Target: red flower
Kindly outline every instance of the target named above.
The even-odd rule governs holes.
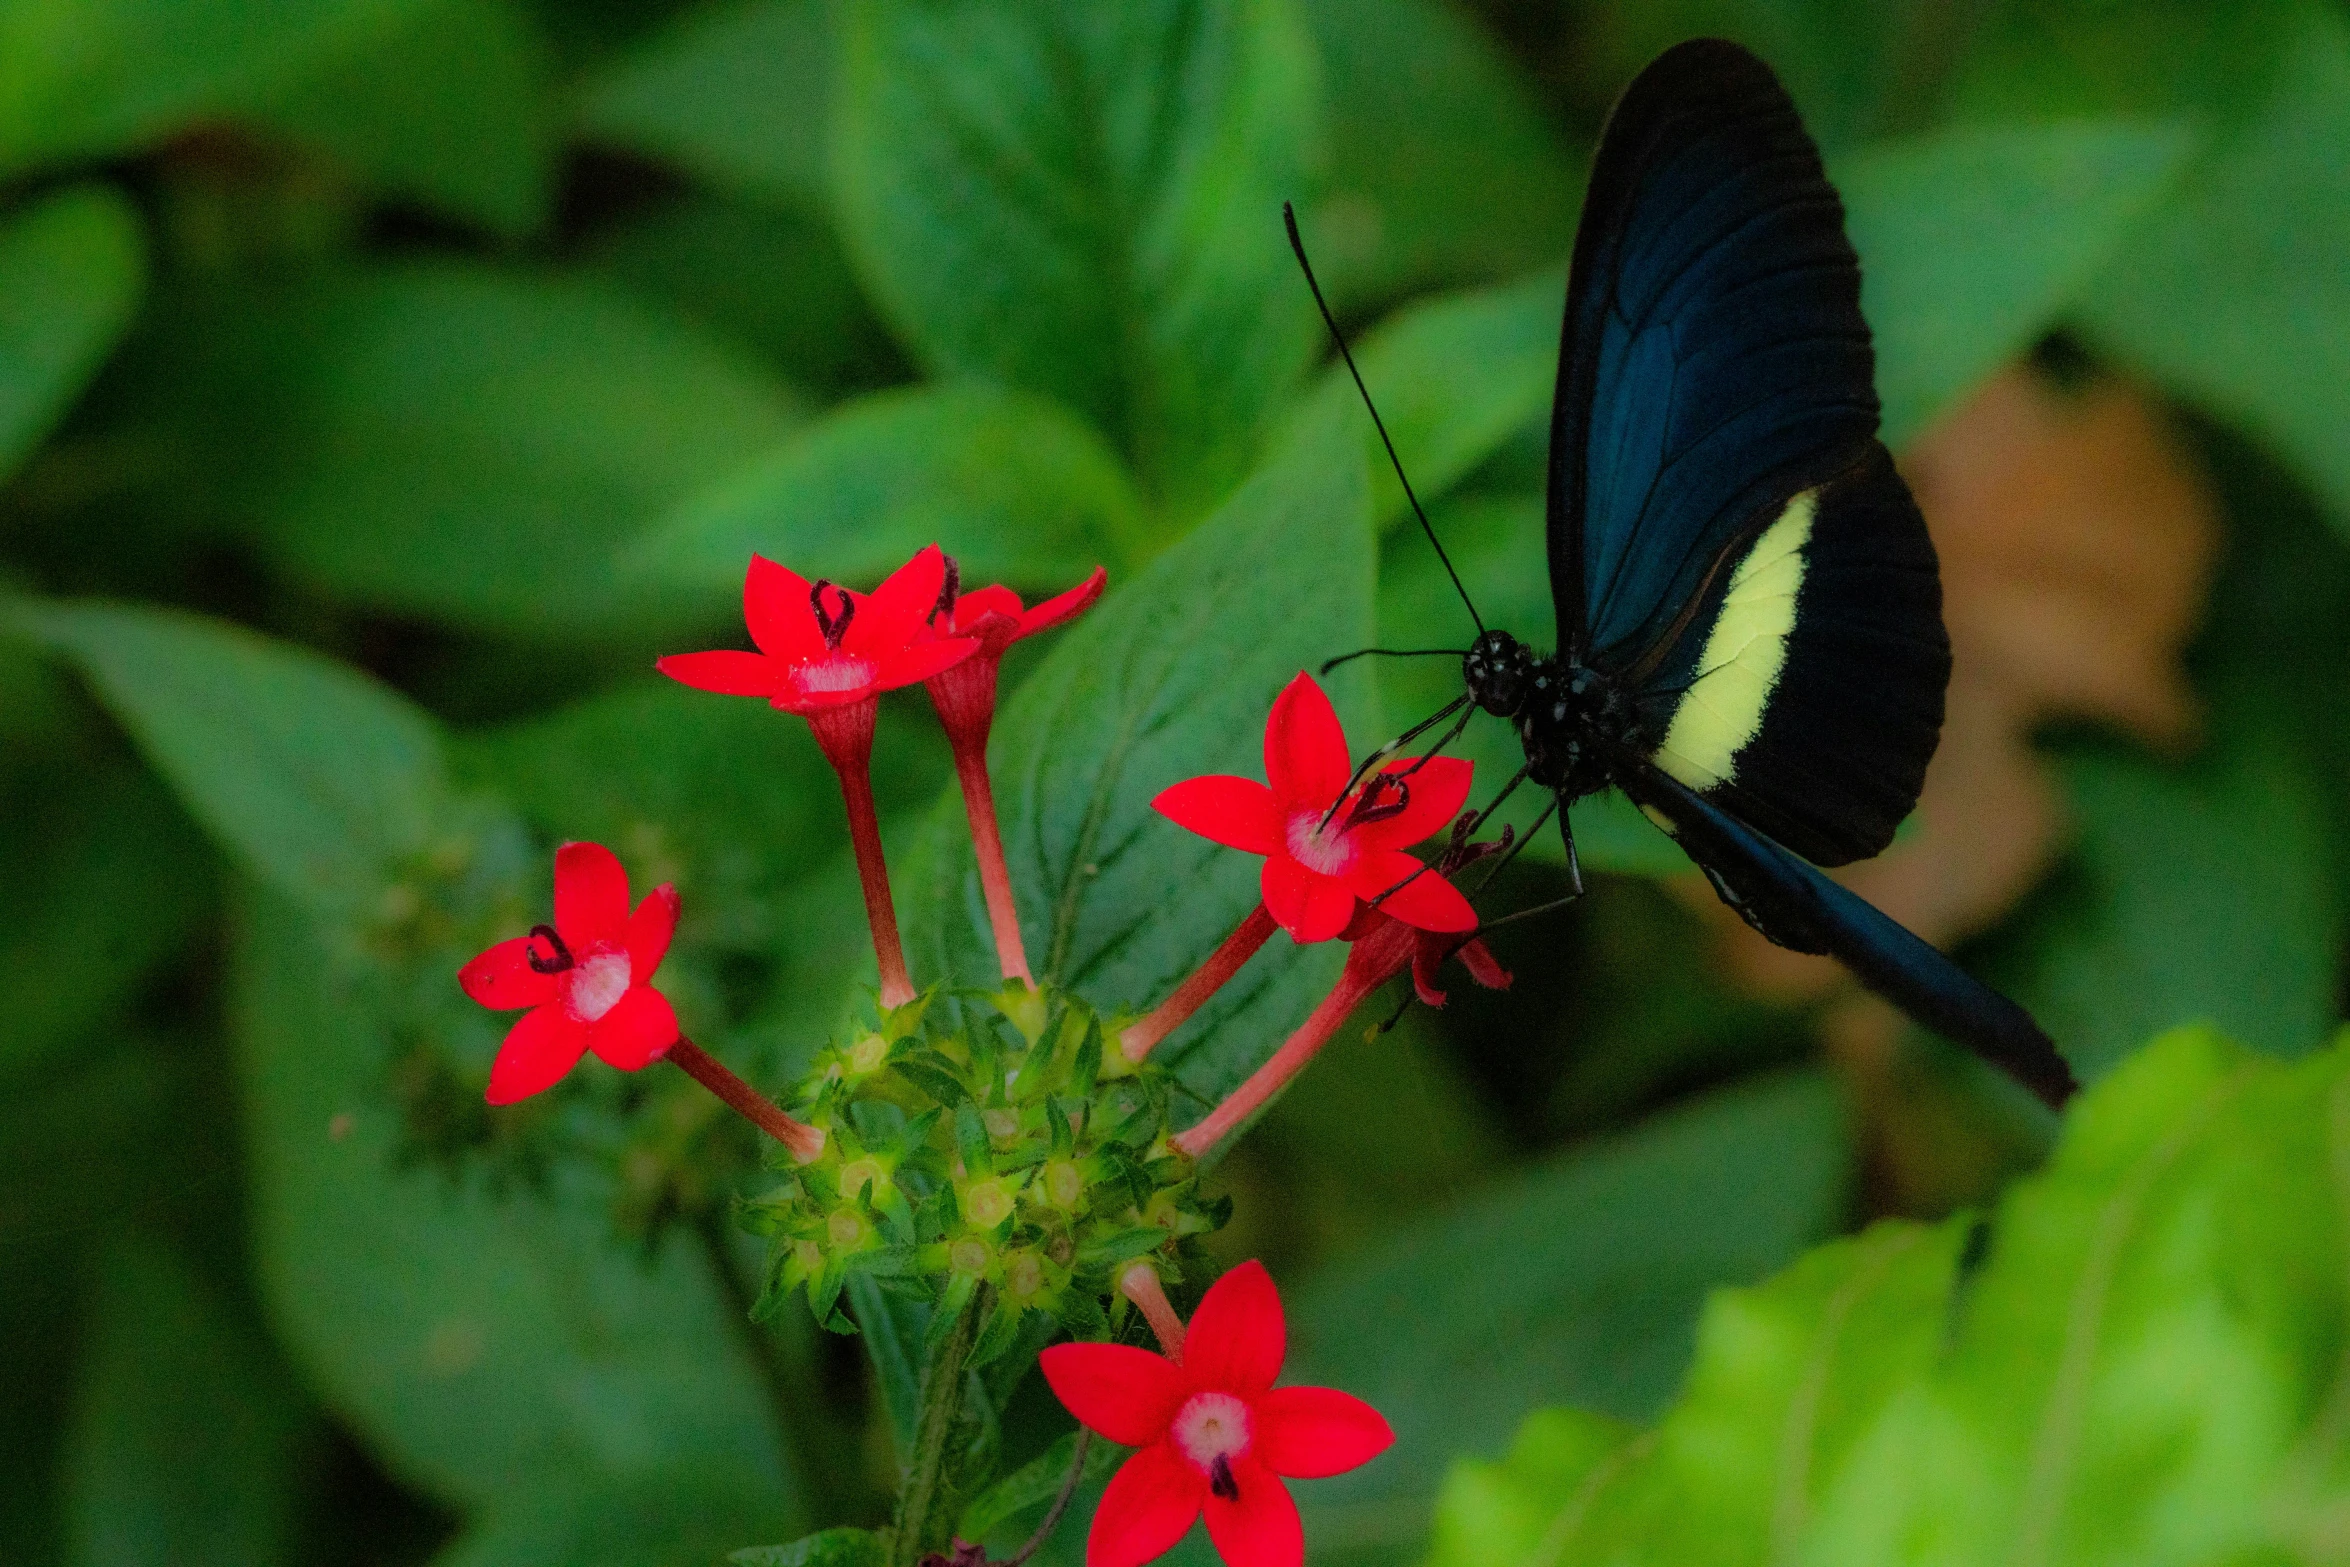
[[[468,996],[491,1009],[532,1008],[509,1032],[493,1066],[486,1097],[493,1104],[508,1104],[551,1087],[589,1050],[614,1067],[633,1072],[662,1057],[679,1038],[679,1025],[669,1002],[649,984],[671,941],[680,905],[673,886],[662,884],[631,912],[626,873],[614,853],[597,843],[573,842],[559,847],[555,861],[554,923],[491,947],[463,967],[458,980]]]
[[[1360,900],[1415,928],[1441,932],[1474,930],[1478,920],[1468,901],[1440,875],[1430,874],[1404,848],[1425,839],[1453,818],[1471,788],[1472,765],[1456,758],[1395,759],[1350,792],[1347,784],[1353,770],[1342,727],[1324,692],[1302,672],[1276,698],[1265,733],[1265,763],[1270,787],[1239,777],[1210,775],[1177,784],[1158,795],[1153,807],[1179,825],[1216,842],[1266,857],[1261,884],[1264,907],[1299,943],[1323,941],[1344,933]]]
[[[985,759],[995,709],[1000,661],[1013,642],[1073,619],[1101,597],[1107,572],[1098,566],[1083,583],[1032,608],[1023,608],[1019,595],[1001,585],[960,593],[958,568],[950,557],[945,563],[944,585],[927,621],[930,636],[973,638],[977,652],[927,679],[926,685],[950,739],[1002,972],[1007,979],[1031,980],[1002,846]]]
[[[931,544],[866,596],[821,579],[813,584],[779,564],[754,554],[745,580],[745,621],[759,652],[717,651],[666,656],[655,667],[684,684],[716,693],[766,697],[778,709],[810,715],[864,701],[886,691],[925,680],[968,657],[981,646],[977,638],[930,636],[925,621],[938,603],[946,578],[946,558]]]
[[[1044,1350],[1041,1366],[1055,1394],[1080,1421],[1103,1437],[1139,1449],[1112,1478],[1097,1511],[1088,1541],[1087,1567],[1138,1567],[1174,1547],[1204,1510],[1212,1543],[1228,1567],[1300,1567],[1304,1546],[1299,1514],[1281,1478],[1319,1478],[1349,1471],[1385,1451],[1394,1441],[1391,1427],[1371,1406],[1341,1391],[1311,1387],[1273,1388],[1287,1347],[1279,1294],[1263,1266],[1251,1260],[1224,1276],[1204,1296],[1174,1360],[1130,1345],[1068,1343]]]

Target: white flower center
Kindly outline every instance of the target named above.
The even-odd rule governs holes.
[[[1228,1464],[1245,1454],[1250,1445],[1251,1429],[1248,1406],[1240,1399],[1228,1393],[1205,1391],[1193,1395],[1180,1409],[1171,1424],[1171,1434],[1179,1450],[1203,1471],[1213,1471],[1219,1458]]]
[[[570,1008],[583,1022],[594,1023],[610,1012],[630,988],[632,970],[628,955],[621,951],[598,953],[579,964],[572,979],[569,996]]]
[[[1322,812],[1309,810],[1293,814],[1287,822],[1286,843],[1292,858],[1308,869],[1327,875],[1340,875],[1353,865],[1358,852],[1345,833],[1340,817],[1334,816],[1327,827],[1321,825]]]
[[[875,673],[875,667],[870,660],[854,655],[832,653],[822,657],[805,661],[793,667],[791,676],[804,693],[831,693],[855,689],[870,683]]]

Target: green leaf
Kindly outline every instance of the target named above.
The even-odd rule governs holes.
[[[2300,0],[2147,0],[2122,8],[2094,0],[2003,0],[1986,8],[1944,93],[1950,114],[1986,123],[2184,112],[2233,119],[2257,107],[2314,8]]]
[[[1142,554],[1142,508],[1118,459],[1084,423],[1044,398],[977,385],[934,385],[876,393],[835,410],[780,449],[686,500],[637,554],[648,567],[715,592],[738,587],[753,551],[846,581],[876,581],[929,542],[941,542],[961,563],[967,585],[1003,580],[1058,591],[1106,561],[1123,563]]]
[[[835,126],[834,198],[852,253],[889,318],[931,367],[1045,392],[1089,416],[1182,511],[1214,498],[1246,467],[1252,438],[1304,367],[1315,343],[1312,310],[1281,239],[1280,202],[1303,191],[1316,107],[1312,43],[1286,0],[1139,0],[1110,7],[1069,0],[1007,8],[980,0],[861,0],[847,10],[842,86]]]
[[[598,1487],[694,1470],[750,1507],[790,1513],[798,1502],[743,1338],[702,1254],[675,1231],[652,1253],[615,1238],[601,1209],[513,1191],[500,1198],[433,1168],[398,1165],[399,1117],[380,1086],[391,1043],[355,977],[292,906],[257,888],[237,934],[232,1020],[244,1106],[258,1284],[288,1350],[325,1402],[364,1436],[398,1476],[446,1502],[499,1509],[546,1488]],[[532,1529],[572,1530],[561,1509]]]
[[[400,28],[418,0],[7,0],[0,4],[0,176],[13,175],[41,164],[144,150],[191,120],[236,113],[266,102],[314,65]]]
[[[1260,771],[1263,726],[1275,695],[1298,672],[1368,638],[1371,602],[1371,545],[1359,448],[1351,431],[1294,444],[1257,474],[1208,522],[1109,593],[1083,620],[1053,634],[1051,650],[1002,711],[991,748],[1002,831],[1027,951],[1039,974],[1076,987],[1101,1007],[1154,1005],[1197,966],[1257,902],[1259,861],[1184,833],[1149,808],[1158,792],[1188,776]],[[1336,975],[1336,944],[1301,951],[1279,936],[1154,1056],[1175,1066],[1192,1090],[1212,1100],[1227,1092],[1274,1049]],[[916,974],[982,981],[996,972],[960,800],[950,794],[933,818],[929,853],[902,900]],[[1362,744],[1371,733],[1356,683],[1331,683]]]
[[[10,870],[12,916],[0,941],[0,994],[11,998],[0,1018],[0,1081],[17,1081],[57,1059],[132,1001],[160,964],[182,949],[211,909],[211,867],[203,845],[164,787],[133,761],[90,764],[76,757],[54,772],[43,772],[9,795],[0,819],[0,841]]]
[[[72,1561],[83,1563],[171,1562],[176,1567],[260,1567],[293,1560],[303,1464],[312,1435],[299,1391],[251,1332],[172,1253],[156,1243],[125,1236],[104,1250],[64,1451],[65,1506]]]
[[[2183,126],[2087,120],[2034,126],[1962,127],[1907,141],[1874,145],[1839,162],[1833,174],[1847,204],[1849,232],[1863,264],[1864,305],[1877,346],[1877,389],[1884,408],[1884,439],[1898,449],[1997,368],[2027,349],[2078,302],[2086,285],[2116,257],[2125,238],[2173,182],[2191,142]]]
[[[1015,1523],[1032,1528],[1031,1515],[1041,1515],[1062,1491],[1075,1458],[1076,1432],[1071,1432],[1058,1439],[1039,1456],[998,1481],[967,1504],[956,1529],[957,1538],[983,1542]],[[1080,1484],[1100,1487],[1126,1458],[1125,1451],[1104,1439],[1089,1443]],[[1011,1550],[1025,1541],[1011,1541]]]
[[[1499,1445],[1530,1409],[1571,1397],[1628,1417],[1649,1415],[1667,1400],[1688,1358],[1699,1307],[1709,1288],[1761,1276],[1833,1227],[1842,1207],[1851,1158],[1839,1094],[1823,1077],[1805,1074],[1728,1091],[1614,1140],[1590,1146],[1472,1194],[1310,1277],[1288,1299],[1292,1352],[1285,1380],[1343,1388],[1375,1405],[1397,1430],[1397,1445],[1374,1465],[1300,1491],[1315,1548],[1336,1558],[1393,1560],[1420,1539],[1447,1454]]]
[[[311,69],[254,107],[258,119],[356,172],[372,185],[513,237],[540,229],[551,208],[557,151],[554,96],[546,47],[529,15],[511,0],[411,0],[383,27]]]
[[[921,1411],[922,1348],[932,1309],[927,1303],[909,1300],[884,1290],[868,1273],[851,1273],[846,1288],[851,1313],[860,1330],[860,1340],[875,1370],[896,1451],[902,1457],[913,1452]]]
[[[2317,1048],[2339,1015],[2344,910],[2335,865],[2338,838],[2321,782],[2287,743],[2238,722],[2192,763],[2169,766],[2117,749],[2079,751],[2062,765],[2078,828],[2073,864],[2032,906],[2004,948],[2011,987],[2059,1041],[2084,1079],[2109,1071],[2152,1032],[2188,1021],[2208,1021],[2257,1047],[2285,1056]]]
[[[768,449],[796,424],[796,399],[742,355],[677,321],[589,285],[455,264],[421,264],[270,289],[227,290],[180,300],[134,364],[145,417],[178,433],[205,463],[194,476],[176,475],[164,502],[248,531],[274,565],[330,593],[368,606],[526,637],[632,636],[698,623],[719,601],[667,591],[619,568],[619,550],[696,486]]]
[[[803,722],[754,700],[717,697],[656,678],[627,685],[527,720],[457,737],[454,763],[464,778],[497,790],[554,839],[586,838],[614,846],[645,884],[676,883],[695,939],[762,956],[802,941],[780,901],[795,884],[824,871],[847,837],[838,784]],[[885,713],[877,738],[872,778],[884,813],[932,801],[951,773],[943,740],[928,713]]]
[[[1657,54],[1686,38],[1716,36],[1740,42],[1769,62],[1788,88],[1814,137],[1830,148],[1904,124],[1914,124],[1929,105],[1938,63],[1951,47],[1950,35],[1968,24],[1927,0],[1609,0],[1589,25],[1591,62],[1585,67],[1596,106],[1604,103]]]
[[[5,479],[43,438],[115,346],[132,318],[144,289],[146,268],[140,219],[127,200],[107,186],[83,186],[62,191],[14,213],[0,227],[0,479]]]
[[[582,264],[640,298],[677,312],[763,353],[796,384],[819,393],[846,394],[905,377],[897,350],[867,304],[834,232],[816,219],[751,203],[687,193],[674,200],[646,205],[598,231],[581,256]]]
[[[565,1477],[501,1501],[431,1560],[436,1567],[704,1567],[747,1539],[771,1535],[799,1525],[798,1509],[726,1475],[711,1475],[680,1465],[617,1482],[591,1475]]]
[[[2350,163],[2335,154],[2350,141],[2350,26],[2335,12],[2312,9],[2289,32],[2272,94],[2258,114],[2225,137],[2104,276],[2084,308],[2083,325],[2099,345],[2258,436],[2302,473],[2326,498],[2337,526],[2350,527],[2350,291]]]
[[[835,46],[831,16],[823,0],[751,0],[694,10],[590,80],[581,98],[579,130],[589,138],[667,161],[719,191],[817,213],[825,212]]]
[[[1507,1455],[1501,1460],[1456,1459],[1437,1498],[1435,1530],[1425,1567],[1497,1567],[1554,1560],[1553,1537],[1570,1537],[1597,1486],[1605,1484],[1625,1459],[1629,1427],[1611,1417],[1564,1408],[1541,1410],[1527,1417]]]
[[[1329,176],[1323,193],[1299,213],[1318,273],[1337,307],[1395,294],[1414,284],[1508,276],[1564,255],[1570,244],[1583,159],[1569,157],[1543,105],[1520,69],[1468,14],[1431,0],[1305,0],[1303,7],[1322,61],[1329,111]]]
[[[832,1528],[783,1544],[732,1551],[726,1559],[737,1567],[881,1567],[886,1558],[886,1545],[882,1536],[872,1531],[852,1528]]]
[[[1513,1561],[1710,1564],[1779,1562],[2256,1562],[2325,1560],[2345,1478],[2339,1431],[2350,1044],[2292,1066],[2262,1060],[2199,1028],[2160,1039],[2082,1098],[2047,1169],[2010,1190],[1979,1237],[1969,1217],[1933,1227],[1894,1221],[1822,1250],[1763,1287],[1723,1294],[1709,1304],[1686,1394],[1654,1427],[1620,1447],[1529,1438],[1530,1453],[1455,1483],[1439,1538],[1473,1541],[1541,1521],[1538,1555],[1439,1554],[1430,1567]]]
[[[430,717],[358,671],[237,627],[176,611],[107,604],[0,600],[0,624],[71,659],[197,818],[249,870],[314,911],[337,918],[364,912],[381,896],[399,862],[432,846],[447,799],[439,735]]]
[[[1452,529],[1439,499],[1510,441],[1545,426],[1556,375],[1565,279],[1554,269],[1512,283],[1440,296],[1400,309],[1352,346],[1367,387],[1414,487],[1450,548]],[[1298,429],[1314,432],[1333,421],[1360,433],[1372,469],[1373,514],[1384,529],[1410,525],[1411,512],[1375,428],[1343,363],[1325,369],[1294,417]],[[1539,539],[1529,542],[1529,560],[1540,563]]]

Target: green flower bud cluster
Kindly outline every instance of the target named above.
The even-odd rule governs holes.
[[[744,1206],[745,1222],[771,1238],[769,1279],[756,1313],[769,1316],[801,1289],[818,1321],[839,1332],[856,1331],[841,1307],[844,1289],[860,1275],[880,1289],[934,1303],[932,1330],[941,1336],[976,1296],[984,1302],[971,1364],[983,1365],[1024,1342],[1036,1347],[1062,1330],[1101,1338],[1121,1327],[1129,1306],[1116,1289],[1116,1273],[1145,1257],[1170,1281],[1180,1278],[1201,1237],[1224,1223],[1230,1202],[1202,1200],[1192,1162],[1169,1147],[1171,1079],[1160,1068],[1127,1064],[1095,1010],[1067,991],[1012,982],[1000,993],[958,995],[959,1010],[942,1005],[936,991],[885,1014],[880,1026],[826,1052],[798,1094],[792,1113],[827,1133],[824,1154],[804,1167],[775,1156],[787,1180]]]

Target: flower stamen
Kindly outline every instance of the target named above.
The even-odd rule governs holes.
[[[526,953],[527,965],[535,972],[551,975],[571,969],[576,961],[568,946],[552,925],[542,923],[532,927],[527,938],[534,941],[543,937],[552,948],[552,955],[543,960],[535,948],[529,948]]]
[[[811,586],[810,597],[812,611],[827,649],[837,651],[854,616],[856,606],[848,591],[825,579],[819,579]],[[838,595],[840,605],[837,617],[826,614],[823,595],[828,587]]]

